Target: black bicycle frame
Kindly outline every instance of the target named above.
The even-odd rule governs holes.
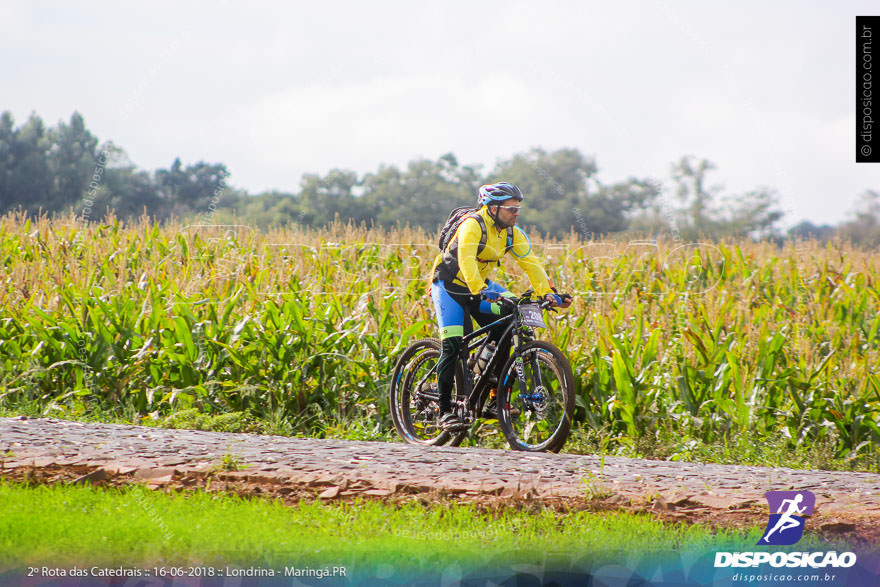
[[[479,344],[468,344],[474,339],[491,329],[505,322],[511,322],[499,339],[499,343],[509,337],[511,338],[511,347],[514,353],[518,355],[519,350],[514,343],[512,332],[519,324],[517,309],[515,307],[511,314],[503,317],[464,336],[462,348],[459,356],[459,360],[464,377],[467,394],[467,406],[470,411],[476,411],[481,397],[488,393],[489,378],[487,374],[493,373],[502,366],[501,362],[506,361],[507,357],[502,357],[499,351],[502,345],[500,343],[488,361],[486,366],[476,381],[472,385],[467,364],[467,359],[471,350],[479,347],[480,349],[488,343],[488,337]]]

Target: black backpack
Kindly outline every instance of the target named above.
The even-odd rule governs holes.
[[[451,281],[458,272],[457,259],[454,255],[447,254],[447,249],[462,222],[468,218],[475,218],[481,227],[481,236],[477,252],[478,256],[485,247],[487,240],[487,230],[484,219],[477,212],[479,208],[466,206],[456,208],[452,211],[440,231],[438,241],[439,250],[444,253],[443,260],[438,268],[439,276],[446,281]],[[513,246],[513,227],[507,227],[507,240],[504,252],[505,255]]]

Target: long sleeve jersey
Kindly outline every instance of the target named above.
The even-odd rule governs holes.
[[[508,236],[507,230],[497,228],[494,221],[489,215],[487,207],[483,205],[477,213],[483,218],[486,228],[486,244],[482,251],[477,255],[482,232],[480,224],[475,218],[466,218],[459,226],[446,251],[437,256],[431,270],[432,277],[438,265],[443,261],[444,255],[456,255],[458,270],[453,283],[467,287],[471,294],[476,295],[485,287],[486,280],[493,265],[497,265],[500,259],[504,255]],[[552,292],[550,281],[542,265],[531,249],[531,243],[523,231],[515,227],[513,231],[513,244],[511,251],[518,265],[526,274],[537,295],[542,296]]]

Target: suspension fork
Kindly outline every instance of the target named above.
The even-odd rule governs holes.
[[[514,332],[512,336],[512,340],[515,358],[514,362],[520,393],[524,395],[528,393],[528,384],[525,377],[524,360],[520,348],[520,333]]]
[[[525,358],[520,348],[520,335],[514,332],[513,339],[515,358],[514,362],[520,393],[520,398],[524,401],[527,406],[533,406],[533,402],[538,401],[538,396],[535,395],[542,386],[542,378],[539,364],[535,355],[531,355],[532,368],[531,372],[532,386],[530,387],[525,374]],[[513,387],[511,384],[511,397],[513,394]]]

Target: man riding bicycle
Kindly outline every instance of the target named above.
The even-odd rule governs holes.
[[[568,307],[571,303],[571,296],[557,294],[543,268],[531,249],[531,244],[526,234],[516,225],[523,196],[519,188],[513,184],[502,182],[479,187],[479,209],[461,222],[446,248],[436,259],[432,268],[431,293],[439,326],[442,345],[441,356],[438,363],[438,381],[440,424],[444,429],[453,430],[461,427],[464,423],[452,409],[455,364],[462,347],[462,337],[471,330],[470,316],[482,327],[498,319],[503,311],[499,303],[492,303],[502,296],[514,296],[500,285],[487,279],[491,266],[500,264],[500,258],[509,251],[526,274],[535,293],[548,301],[551,306]],[[502,333],[501,328],[489,332],[489,339],[497,343]],[[498,350],[505,355],[510,353],[509,342]]]

